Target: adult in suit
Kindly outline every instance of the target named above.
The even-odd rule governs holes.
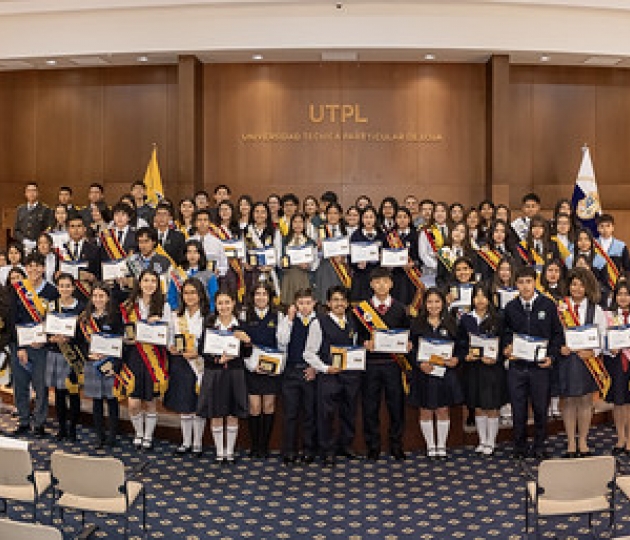
[[[14,237],[27,248],[34,249],[38,237],[43,232],[51,225],[52,219],[52,212],[50,208],[38,200],[38,185],[34,182],[29,182],[25,187],[25,193],[26,203],[18,206],[14,230]]]
[[[514,457],[521,459],[527,455],[527,429],[528,407],[530,402],[534,413],[535,436],[531,455],[542,460],[547,457],[545,446],[547,414],[550,397],[551,366],[559,357],[563,339],[563,332],[555,304],[552,300],[536,291],[536,270],[529,266],[519,267],[516,273],[516,285],[520,295],[507,304],[504,312],[505,322],[503,340],[504,353],[510,361],[508,373],[508,382],[513,418]],[[513,349],[513,338],[516,333],[530,337],[541,338],[547,341],[546,352],[542,358],[530,359],[515,357]]]
[[[93,183],[89,186],[88,193],[88,204],[79,211],[87,227],[93,222],[92,207],[98,205],[105,205],[104,194],[104,187],[98,183]]]
[[[154,222],[158,237],[158,242],[177,265],[182,264],[184,257],[184,253],[186,240],[182,232],[170,227],[174,217],[172,207],[166,203],[161,203],[156,206]]]

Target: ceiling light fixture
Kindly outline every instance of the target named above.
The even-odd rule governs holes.
[[[546,62],[550,61],[550,56],[546,55],[542,55],[540,58],[541,63],[542,62]]]
[[[262,60],[263,60],[263,55],[261,54],[254,54],[252,57],[252,59],[257,61]]]
[[[425,60],[435,60],[436,58],[437,57],[433,54],[426,54],[424,57]]]
[[[148,62],[148,60],[149,60],[147,56],[139,56],[137,59],[138,62]]]
[[[46,60],[46,64],[52,66],[57,64],[57,61],[53,59],[48,59],[50,60]]]

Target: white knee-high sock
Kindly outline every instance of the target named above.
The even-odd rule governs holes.
[[[226,457],[231,460],[234,456],[234,450],[237,437],[238,433],[238,425],[235,426],[229,425],[227,427],[227,436]]]
[[[475,422],[478,433],[479,440],[479,444],[483,446],[488,445],[487,430],[489,417],[485,416],[475,416]]]
[[[435,449],[435,445],[434,426],[433,420],[426,420],[420,421],[420,427],[426,443],[427,450]]]
[[[496,440],[499,429],[499,418],[488,417],[487,422],[488,426],[487,433],[487,444],[492,448],[494,448],[496,444]]]
[[[135,439],[142,439],[144,434],[144,416],[142,412],[137,414],[129,417],[134,428],[135,434]]]
[[[193,449],[197,451],[201,451],[203,444],[203,437],[206,424],[206,419],[202,417],[195,416],[193,420]]]
[[[450,426],[450,420],[437,420],[437,448],[446,448],[446,443]]]
[[[152,441],[154,432],[157,424],[157,420],[158,416],[157,413],[146,413],[145,426],[144,441]]]
[[[212,426],[212,434],[216,449],[216,455],[217,459],[223,459],[225,456],[224,433],[224,429],[223,425],[219,426]]]
[[[192,444],[193,429],[194,415],[181,415],[180,419],[182,434],[182,446],[186,448],[190,448]]]

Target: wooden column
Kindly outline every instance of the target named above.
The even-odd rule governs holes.
[[[486,144],[486,195],[496,203],[509,203],[509,170],[510,162],[509,158],[510,142],[509,120],[510,116],[509,59],[508,55],[493,55],[487,63],[486,112]]]
[[[203,84],[202,63],[194,55],[183,55],[179,57],[178,70],[178,131],[179,135],[178,186],[180,195],[190,195],[198,190],[203,189],[203,120],[202,116]]]

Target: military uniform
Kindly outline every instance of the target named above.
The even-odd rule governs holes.
[[[35,242],[40,234],[46,230],[51,224],[52,216],[52,212],[50,208],[38,201],[34,206],[29,207],[29,205],[25,204],[18,206],[14,230],[14,236],[19,242],[23,243],[25,239]]]

